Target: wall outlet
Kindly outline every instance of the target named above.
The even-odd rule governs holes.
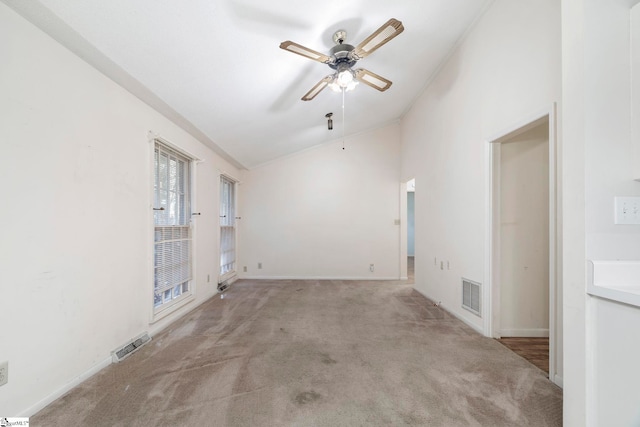
[[[207,283],[211,282],[210,281],[210,274],[208,274],[207,277]]]
[[[247,271],[247,266],[244,266],[243,268],[243,272],[247,272],[248,270]]]
[[[440,269],[443,270],[444,270],[444,264],[442,260],[440,263]]]
[[[369,270],[371,271],[369,272],[374,272],[374,264],[370,264]]]
[[[640,224],[640,197],[615,197],[614,202],[615,207],[614,224]]]
[[[7,384],[8,380],[8,361],[3,361],[5,362],[0,362],[0,386]]]
[[[262,264],[260,261],[258,264],[258,268],[257,266],[258,269],[262,269]]]

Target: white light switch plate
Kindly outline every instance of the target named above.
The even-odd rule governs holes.
[[[615,209],[614,224],[640,224],[640,197],[615,197]]]

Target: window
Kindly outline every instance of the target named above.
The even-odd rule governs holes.
[[[156,141],[154,156],[154,292],[153,297],[155,312],[159,312],[192,294],[191,284],[192,274],[192,237],[190,203],[190,159],[172,150],[166,146]]]
[[[220,282],[231,276],[235,273],[235,252],[236,248],[235,241],[235,182],[224,176],[221,176],[220,187]]]

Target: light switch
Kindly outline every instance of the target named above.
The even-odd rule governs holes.
[[[615,197],[615,215],[614,224],[640,224],[640,197]]]

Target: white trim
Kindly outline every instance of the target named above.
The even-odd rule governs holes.
[[[558,233],[560,217],[559,212],[561,204],[559,198],[559,166],[557,160],[557,106],[555,102],[548,107],[539,110],[486,139],[485,158],[486,173],[485,178],[486,191],[485,208],[485,280],[487,284],[484,295],[488,295],[482,304],[485,315],[484,326],[484,336],[496,337],[496,325],[499,320],[499,306],[500,278],[496,266],[500,258],[499,235],[499,211],[496,207],[496,198],[499,193],[499,181],[497,177],[500,165],[498,160],[500,152],[500,143],[532,129],[548,120],[549,138],[549,374],[549,378],[559,378],[556,371],[556,361],[563,356],[557,353],[556,330],[562,325],[562,318],[558,319],[557,294],[560,287],[558,273],[558,257],[561,252],[561,237]]]
[[[204,161],[197,156],[190,152],[182,148],[178,145],[170,141],[165,139],[159,135],[150,130],[148,133],[148,142],[153,143],[157,141],[167,146],[173,150],[184,156],[189,158],[191,160],[199,163]]]
[[[561,388],[563,388],[563,377],[556,374],[553,379],[552,382],[553,382]]]
[[[19,417],[30,417],[46,407],[67,393],[72,389],[86,380],[93,376],[112,363],[112,357],[110,354],[109,356],[74,378],[67,383],[17,415]]]
[[[354,280],[363,281],[398,281],[398,277],[344,277],[322,276],[253,276],[241,275],[238,279],[257,280],[339,280],[350,281]]]
[[[222,170],[219,169],[217,170],[218,174],[218,178],[222,177],[223,176],[232,181],[236,184],[240,185],[242,182],[236,177],[234,175]]]
[[[536,328],[532,329],[504,329],[500,331],[500,338],[509,337],[535,337],[544,338],[549,337],[549,329]]]
[[[554,102],[550,107],[542,109],[518,121],[485,139],[488,143],[501,143],[534,128],[543,123],[555,113],[556,105]]]
[[[150,150],[150,169],[148,173],[150,180],[149,205],[150,209],[148,235],[149,248],[147,260],[148,270],[147,282],[150,290],[150,310],[148,323],[151,325],[169,316],[196,299],[197,287],[197,282],[196,223],[192,214],[196,211],[196,180],[197,164],[201,162],[196,156],[149,130],[148,139]],[[155,227],[153,211],[155,207],[153,203],[155,195],[155,155],[156,143],[159,143],[185,157],[189,165],[189,226],[191,230],[191,279],[189,283],[189,294],[164,308],[156,310],[153,297],[154,291],[154,275]]]
[[[230,284],[231,283],[235,282],[238,278],[238,273],[235,269],[231,271],[226,273],[218,276],[218,280],[217,283],[219,284],[227,280]],[[219,266],[218,269],[220,268]]]
[[[398,226],[400,251],[399,249],[399,266],[398,275],[401,280],[406,280],[408,275],[408,263],[407,259],[408,255],[408,229],[407,184],[408,181],[400,183],[399,205],[399,219],[400,223]]]

